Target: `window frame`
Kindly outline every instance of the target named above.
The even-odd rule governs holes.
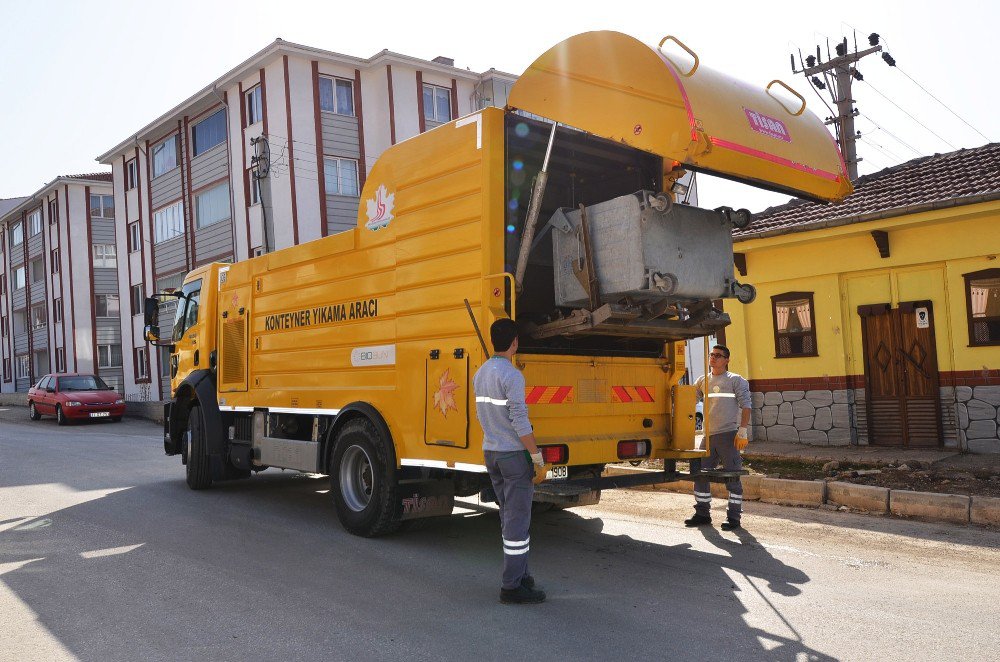
[[[20,220],[11,225],[11,246],[20,246],[24,241],[24,229],[23,224]]]
[[[9,334],[8,317],[2,316],[0,319],[0,338],[6,338]]]
[[[60,251],[59,246],[50,250],[50,260],[51,270],[52,274],[58,274],[60,270]]]
[[[180,166],[180,156],[178,134],[174,133],[150,148],[150,158],[152,159],[151,170],[151,179],[155,179],[166,174],[171,172]],[[159,153],[165,149],[168,143],[173,144],[173,163],[170,167],[157,171],[157,159]]]
[[[40,207],[27,214],[27,220],[29,224],[29,238],[41,234],[43,226],[42,211],[41,207]]]
[[[262,86],[258,83],[244,93],[244,106],[246,114],[248,127],[263,121],[263,103]]]
[[[129,191],[135,189],[138,184],[138,158],[134,158],[127,161],[125,165],[124,180],[124,190]]]
[[[140,221],[135,221],[128,224],[128,250],[130,254],[140,251],[141,246],[141,228]]]
[[[30,378],[31,366],[31,354],[19,354],[15,356],[15,379],[19,379]]]
[[[210,227],[216,224],[232,220],[231,195],[228,180],[224,180],[217,184],[208,186],[194,194],[194,215],[195,229],[198,230]],[[215,192],[225,187],[226,214],[227,215],[207,223],[202,224],[200,207],[199,202],[202,197]]]
[[[120,343],[109,343],[105,344],[97,344],[97,361],[99,369],[103,368],[112,369],[123,367],[123,358]],[[112,363],[113,355],[113,348],[117,346],[119,349],[119,361],[116,365]],[[105,347],[107,352],[107,363],[102,363],[103,357],[104,359]]]
[[[30,260],[29,264],[30,269],[31,285],[45,281],[46,273],[44,257],[41,256]],[[40,272],[36,279],[36,271]],[[36,267],[40,267],[37,270]]]
[[[217,110],[209,114],[203,119],[192,125],[190,132],[191,150],[192,159],[200,156],[210,151],[214,148],[225,143],[228,136],[228,123],[225,105]],[[203,147],[199,147],[198,134],[198,128],[204,126],[209,122],[220,116],[221,115],[222,136],[218,141]]]
[[[26,288],[27,276],[26,265],[23,264],[13,268],[14,278],[14,291]],[[20,279],[17,277],[20,272]]]
[[[423,82],[421,93],[422,95],[427,88],[431,89],[432,93],[430,108],[431,116],[428,115],[428,105],[425,100],[423,103],[424,109],[424,120],[443,124],[451,121],[456,118],[453,117],[452,89],[444,86]],[[443,119],[437,117],[437,109],[436,96],[439,91],[445,93],[448,99],[448,117]]]
[[[91,218],[110,220],[114,220],[114,196],[111,194],[95,193],[91,193],[89,203],[90,210],[89,214]],[[94,198],[98,199],[98,205],[94,205]],[[109,205],[105,204],[107,201],[111,201]],[[107,211],[110,211],[110,215],[108,215]]]
[[[61,373],[66,371],[65,349],[60,347],[55,349],[55,354],[56,372]]]
[[[48,314],[47,307],[45,302],[33,303],[29,308],[29,322],[31,330],[34,330],[44,328],[48,325]],[[36,314],[39,310],[41,314],[40,317],[36,318]]]
[[[12,381],[12,362],[10,358],[3,358],[3,367],[2,371],[3,375],[3,381],[8,382]]]
[[[774,339],[775,359],[819,357],[818,344],[816,334],[816,310],[814,300],[814,292],[794,291],[771,296],[772,322],[772,328]],[[792,332],[781,332],[778,327],[777,312],[778,304],[791,301],[797,301],[803,299],[808,300],[810,312],[810,331]],[[780,350],[780,340],[782,336],[789,337],[811,337],[813,349],[812,353],[795,353],[783,354]]]
[[[57,223],[58,220],[59,210],[58,198],[48,201],[49,225]]]
[[[967,329],[969,342],[968,347],[990,347],[1000,345],[1000,338],[994,341],[975,342],[974,323],[978,322],[995,323],[1000,324],[1000,316],[974,318],[972,302],[972,281],[985,279],[1000,278],[1000,268],[992,268],[963,274],[967,316]]]
[[[62,321],[63,312],[62,297],[55,297],[53,300],[53,323],[61,323]]]
[[[148,381],[150,377],[149,373],[148,356],[147,347],[143,346],[141,347],[134,347],[134,353],[133,358],[135,369],[134,373],[136,381],[144,380]]]
[[[320,111],[336,114],[349,117],[356,117],[356,110],[357,102],[355,93],[353,80],[331,75],[320,75],[318,86]],[[350,112],[343,112],[339,107],[337,91],[338,86],[342,86],[350,89],[351,99],[350,101],[351,105]],[[332,107],[328,108],[323,106],[323,92],[322,87],[325,81],[329,81],[331,85],[332,101]]]
[[[360,189],[359,160],[345,157],[323,155],[325,193],[328,195],[334,195],[353,198],[360,197]],[[341,179],[340,175],[341,169],[340,163],[345,161],[353,163],[354,167],[354,185],[356,193],[352,194],[342,192],[341,187]],[[329,162],[336,161],[337,177],[336,175],[337,191],[333,192],[326,179],[329,172]]]
[[[121,313],[120,296],[116,294],[94,294],[94,314],[96,319],[121,319]],[[108,304],[111,297],[118,302],[118,315],[113,315],[109,314],[109,308]],[[104,315],[100,314],[99,309],[99,302],[102,297],[104,297]]]
[[[184,216],[184,204],[183,200],[177,200],[158,209],[153,212],[154,240],[153,244],[157,245],[176,238],[185,236],[186,232],[186,222]],[[179,221],[180,232],[170,237],[158,238],[158,228],[157,216],[175,208],[178,210],[177,217]]]
[[[131,313],[133,317],[139,315],[143,314],[144,294],[143,284],[139,283],[131,286],[130,291],[130,300]]]
[[[92,263],[94,268],[117,268],[117,248],[115,244],[98,244],[96,243],[92,245]],[[110,266],[106,263],[110,260],[113,262]],[[98,256],[99,252],[102,254],[100,258]],[[98,263],[99,259],[101,263]]]

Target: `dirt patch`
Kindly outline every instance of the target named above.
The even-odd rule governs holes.
[[[981,469],[977,470],[937,467],[929,463],[913,461],[908,464],[891,464],[875,465],[862,463],[805,461],[762,457],[744,457],[744,468],[754,475],[799,480],[823,479],[906,490],[979,496],[1000,497],[1000,471],[993,469]],[[654,460],[638,465],[646,468],[663,470],[662,460]],[[678,470],[686,472],[688,468],[687,463],[678,461]]]

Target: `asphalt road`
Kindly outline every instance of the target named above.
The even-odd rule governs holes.
[[[50,419],[30,424],[23,409],[0,410],[0,660],[614,660],[891,660],[998,659],[997,602],[1000,589],[1000,533],[989,530],[748,503],[742,534],[685,529],[680,521],[691,512],[690,496],[645,492],[607,492],[601,505],[540,515],[533,523],[531,569],[550,597],[542,606],[506,606],[498,603],[501,548],[496,510],[468,500],[455,515],[389,538],[366,540],[346,534],[335,520],[325,478],[274,470],[203,492],[188,491],[179,458],[164,457],[157,427],[145,421],[105,422],[60,428]]]

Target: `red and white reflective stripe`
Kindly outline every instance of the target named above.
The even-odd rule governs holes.
[[[568,404],[574,402],[574,390],[572,386],[534,386],[525,388],[525,398],[526,404]]]
[[[651,386],[628,386],[621,385],[611,387],[615,401],[624,403],[628,403],[636,401],[641,402],[655,402],[655,389]]]

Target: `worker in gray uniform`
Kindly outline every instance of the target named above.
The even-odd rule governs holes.
[[[751,397],[748,383],[745,378],[728,370],[730,351],[723,345],[714,345],[709,356],[710,374],[697,380],[696,384],[698,401],[704,401],[709,437],[709,458],[701,460],[701,469],[714,470],[721,462],[723,471],[739,471],[743,467],[740,452],[748,445],[748,428],[751,417]],[[694,481],[695,515],[685,521],[685,525],[691,527],[711,524],[711,492],[708,478],[702,477]],[[743,490],[739,475],[725,480],[729,496],[727,521],[721,525],[722,530],[731,531],[740,528]]]
[[[529,533],[534,486],[535,468],[544,466],[542,454],[537,447],[527,413],[524,377],[511,361],[518,348],[517,327],[511,319],[501,319],[492,324],[490,332],[494,353],[474,375],[477,416],[484,433],[483,444],[485,464],[499,504],[504,556],[500,600],[504,603],[522,604],[544,602],[546,593],[535,587],[535,582],[528,570]]]

